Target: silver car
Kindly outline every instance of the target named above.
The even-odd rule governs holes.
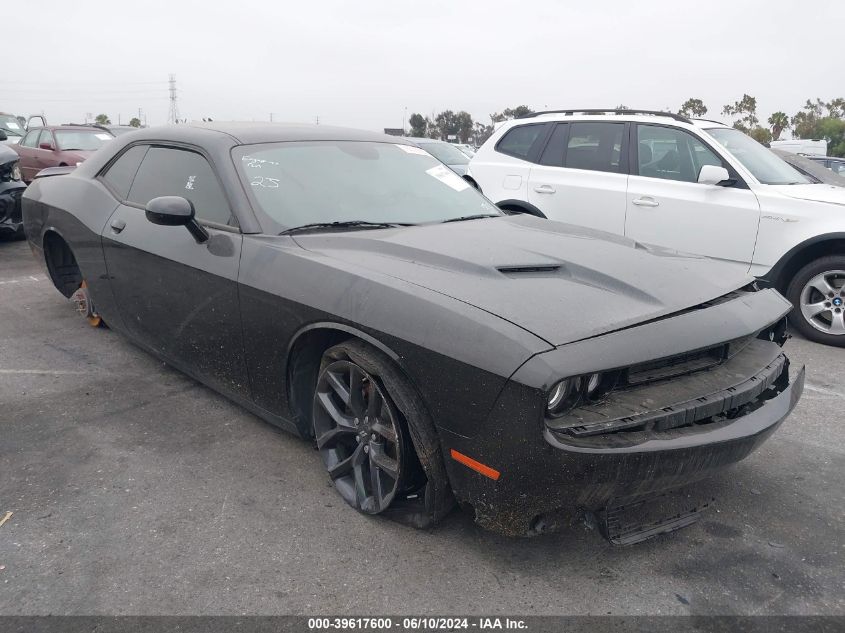
[[[418,137],[412,137],[407,139],[423,149],[446,165],[456,173],[461,176],[466,175],[470,158],[453,144],[443,141],[435,139]]]

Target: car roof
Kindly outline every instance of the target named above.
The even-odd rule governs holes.
[[[406,140],[418,144],[435,143],[446,144],[452,144],[446,142],[439,139],[435,139],[427,137],[402,137]]]
[[[108,128],[97,126],[90,126],[78,124],[64,124],[60,125],[53,125],[41,126],[29,128],[29,131],[40,130],[45,129],[49,131],[64,130],[79,130],[99,132],[108,132]]]
[[[630,109],[616,110],[612,109],[604,110],[585,109],[581,110],[575,110],[545,111],[531,114],[505,121],[497,126],[497,131],[503,128],[510,128],[515,126],[536,123],[576,121],[612,121],[617,122],[662,123],[703,129],[729,126],[722,122],[713,120],[698,118],[692,119],[670,112]]]
[[[166,140],[168,139],[199,142],[211,132],[225,135],[235,140],[237,144],[250,144],[297,141],[341,140],[398,143],[404,143],[404,138],[391,136],[380,133],[347,128],[312,124],[232,122],[202,122],[144,128],[140,129],[131,137],[135,140],[148,139]]]

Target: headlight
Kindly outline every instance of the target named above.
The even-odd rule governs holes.
[[[582,402],[596,399],[607,393],[614,385],[617,372],[611,372],[607,374],[595,373],[564,379],[556,383],[549,392],[546,410],[547,415],[551,417],[557,417],[564,414]]]
[[[583,385],[583,381],[580,377],[564,379],[560,381],[550,390],[547,405],[547,414],[551,416],[561,415],[576,405],[580,398]]]
[[[593,373],[587,377],[586,381],[585,390],[586,395],[590,396],[596,393],[601,383],[602,375],[601,373]]]
[[[547,409],[550,413],[552,413],[560,409],[562,403],[572,394],[572,381],[569,379],[564,379],[556,384],[549,393]]]
[[[20,169],[18,164],[15,164],[13,167],[11,172],[11,176],[12,180],[16,180],[17,181],[21,180],[21,174]]]

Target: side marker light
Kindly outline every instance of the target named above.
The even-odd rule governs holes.
[[[470,457],[459,452],[454,449],[450,449],[451,457],[455,460],[473,470],[495,481],[499,479],[501,473],[498,471],[475,460]]]

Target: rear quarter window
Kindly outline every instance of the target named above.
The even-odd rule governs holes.
[[[521,159],[528,159],[532,148],[539,138],[545,128],[545,124],[529,124],[515,127],[508,131],[497,144],[495,148],[498,152]]]

